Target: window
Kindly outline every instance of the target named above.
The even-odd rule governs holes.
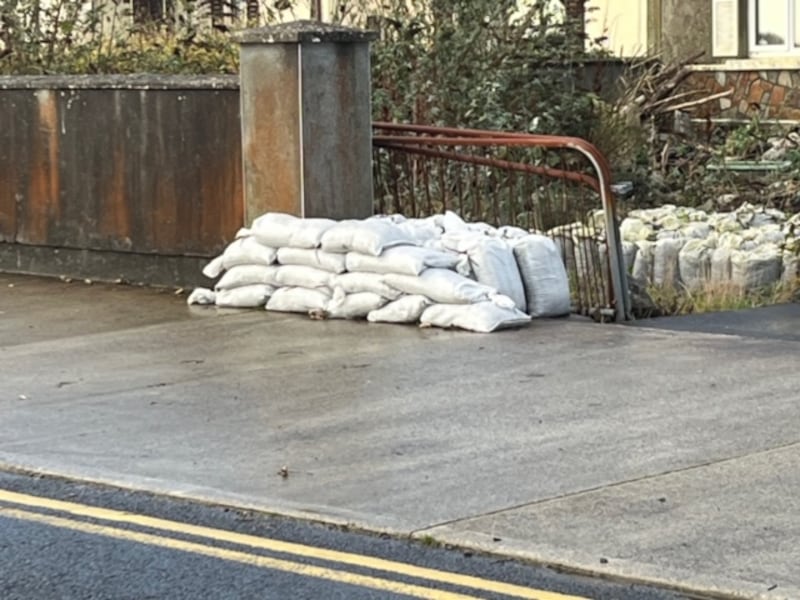
[[[750,0],[748,10],[749,30],[748,34],[750,51],[750,55],[783,54],[800,52],[800,0]]]

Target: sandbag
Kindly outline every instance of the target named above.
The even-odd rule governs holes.
[[[420,324],[424,326],[434,326],[444,328],[454,327],[480,333],[489,333],[503,328],[518,327],[529,324],[531,317],[514,308],[502,308],[490,300],[472,304],[435,304],[425,309],[420,318]]]
[[[345,255],[326,252],[318,249],[310,249],[285,247],[279,249],[277,253],[278,262],[283,265],[296,265],[312,267],[333,273],[342,273],[347,270],[346,266]]]
[[[640,219],[629,217],[623,220],[620,226],[620,235],[622,240],[634,243],[640,241],[649,239],[654,233],[653,228]]]
[[[202,274],[206,277],[211,279],[215,279],[222,273],[224,269],[223,264],[223,256],[219,255],[209,262],[202,270]]]
[[[225,270],[229,270],[235,266],[256,264],[259,265],[270,265],[275,262],[277,253],[274,248],[263,245],[254,237],[244,237],[236,240],[227,246],[222,255],[222,265]]]
[[[469,279],[451,270],[438,268],[429,268],[418,276],[394,274],[388,274],[384,276],[385,283],[391,287],[407,294],[416,294],[425,296],[436,302],[447,304],[471,303],[489,300],[491,296],[497,294],[497,290]]]
[[[340,288],[345,292],[350,294],[364,292],[369,292],[377,294],[389,300],[393,300],[401,296],[402,292],[386,284],[384,280],[384,275],[375,273],[357,272],[345,273],[337,276],[331,280],[332,287],[336,288]]]
[[[351,252],[346,255],[346,267],[349,272],[368,272],[384,274],[392,273],[414,275],[418,275],[430,267],[451,269],[455,268],[459,261],[459,256],[432,249],[414,246],[397,246],[386,250],[379,256],[373,256],[356,252]]]
[[[438,239],[441,235],[443,230],[427,219],[408,219],[398,224],[398,227],[419,245],[423,245],[430,241]]]
[[[275,279],[278,286],[289,287],[315,288],[324,287],[330,287],[333,275],[330,272],[308,266],[294,265],[285,265],[277,268]]]
[[[702,288],[708,281],[710,277],[712,252],[705,240],[695,239],[688,241],[681,249],[679,255],[679,271],[680,279],[687,288],[693,290]]]
[[[254,308],[264,306],[269,298],[275,290],[273,286],[262,284],[256,284],[219,291],[216,294],[215,304],[219,307],[230,308]]]
[[[240,265],[232,268],[224,274],[215,287],[216,292],[217,291],[257,284],[263,284],[277,286],[276,276],[277,272],[280,267],[275,266],[255,265]]]
[[[307,313],[312,310],[323,311],[325,310],[331,298],[330,290],[326,288],[319,288],[313,289],[298,287],[285,287],[276,290],[272,295],[266,305],[266,310],[271,311]]]
[[[254,220],[251,226],[251,232],[254,238],[264,245],[274,248],[278,248],[288,246],[290,241],[291,235],[300,227],[301,219],[292,215],[281,213],[270,212],[260,216]]]
[[[731,278],[733,283],[747,290],[759,289],[776,283],[781,278],[783,265],[782,254],[778,247],[768,243],[751,251],[737,250],[732,253],[731,260]]]
[[[655,246],[653,268],[653,284],[659,287],[675,287],[679,282],[679,253],[686,241],[683,239],[661,239],[656,242]]]
[[[716,282],[729,282],[731,279],[731,257],[734,249],[727,246],[719,246],[712,252],[710,262],[710,280]]]
[[[404,295],[397,299],[376,310],[371,311],[367,316],[367,320],[371,322],[396,323],[417,323],[425,309],[434,303],[428,298],[421,295]]]
[[[295,248],[306,249],[314,249],[319,248],[324,233],[335,225],[336,221],[330,219],[320,218],[305,218],[296,223],[293,231],[291,232],[287,246]]]
[[[385,249],[400,245],[415,245],[416,241],[397,225],[385,220],[369,219],[365,221],[343,221],[338,223],[323,234],[321,242],[322,249],[328,252],[340,253],[355,252],[379,257]]]
[[[634,267],[635,261],[639,248],[635,242],[623,242],[621,244],[622,248],[623,260],[626,272],[631,273]]]
[[[198,287],[193,290],[187,299],[187,305],[214,305],[216,300],[216,295],[214,291],[206,288]]]
[[[517,239],[525,237],[530,234],[530,232],[522,228],[514,226],[507,226],[509,225],[497,228],[496,233],[497,237],[504,239],[511,240]]]
[[[553,240],[541,235],[532,234],[515,241],[513,250],[522,280],[528,314],[533,317],[556,317],[569,314],[571,310],[571,300],[568,276],[557,247]]]
[[[377,294],[369,292],[364,292],[349,294],[344,293],[339,287],[335,292],[325,311],[327,318],[336,319],[359,319],[364,318],[373,311],[377,310],[386,304],[388,300]]]
[[[464,253],[468,256],[472,272],[478,282],[488,286],[511,298],[518,309],[526,311],[526,298],[522,280],[512,247],[502,239],[476,234],[472,234],[456,240],[445,241],[453,249]]]
[[[632,273],[632,277],[646,286],[652,284],[653,280],[653,270],[655,250],[655,242],[647,241],[639,241],[636,244],[638,250],[635,257]]]
[[[787,289],[791,289],[795,286],[799,284],[798,278],[800,278],[800,254],[794,251],[788,250],[784,250],[782,255],[783,267],[781,282]]]

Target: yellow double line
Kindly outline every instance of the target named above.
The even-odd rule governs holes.
[[[382,572],[388,575],[403,576],[473,590],[532,600],[587,600],[582,598],[454,573],[363,555],[355,554],[162,519],[126,512],[0,490],[0,503],[16,506],[0,506],[0,516],[126,541],[195,554],[278,571],[376,590],[431,600],[474,600],[481,596],[472,596],[334,568],[329,568],[209,545],[166,536],[125,529],[31,511],[24,508],[42,509],[79,517],[146,528],[163,532],[202,538],[214,542],[224,542],[259,550],[290,555],[300,558],[324,561]]]

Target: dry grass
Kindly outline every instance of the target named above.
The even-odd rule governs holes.
[[[792,285],[778,284],[761,289],[747,291],[736,285],[717,282],[710,282],[698,289],[689,289],[682,287],[674,287],[662,288],[652,286],[647,290],[654,302],[659,308],[663,315],[680,315],[745,309],[792,302],[800,302],[800,279],[796,279]]]

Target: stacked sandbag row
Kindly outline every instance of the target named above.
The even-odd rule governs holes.
[[[724,213],[712,213],[668,205],[657,209],[633,211],[622,223],[621,232],[624,241],[635,246],[635,258],[632,268],[632,275],[642,281],[663,287],[682,285],[690,289],[698,289],[710,283],[731,284],[744,290],[758,290],[781,282],[788,286],[794,285],[798,277],[798,257],[800,253],[800,222],[797,216],[789,220],[782,211],[745,204],[735,211]]]
[[[554,316],[570,312],[569,291],[566,276],[557,251],[551,241],[511,227],[496,229],[485,224],[468,224],[451,212],[426,219],[406,219],[397,215],[339,222],[327,219],[302,219],[279,213],[269,213],[255,220],[250,229],[242,229],[234,242],[202,271],[210,278],[220,277],[213,290],[200,288],[193,292],[188,302],[238,308],[266,306],[271,311],[310,313],[311,317],[352,319],[363,318],[373,322],[416,323],[427,326],[454,327],[483,332],[524,324],[533,316]]]
[[[680,286],[690,289],[701,288],[710,282],[734,285],[745,290],[757,290],[780,282],[787,286],[796,285],[800,272],[800,215],[788,218],[782,211],[745,204],[733,212],[710,213],[697,209],[667,205],[652,209],[633,210],[621,223],[620,232],[623,260],[629,274],[643,284],[666,288]],[[576,223],[557,227],[547,233],[557,240],[565,262],[575,268],[583,281],[595,281],[601,289],[607,286],[608,276],[606,262],[607,248],[603,222],[596,214],[591,214],[586,223]]]

